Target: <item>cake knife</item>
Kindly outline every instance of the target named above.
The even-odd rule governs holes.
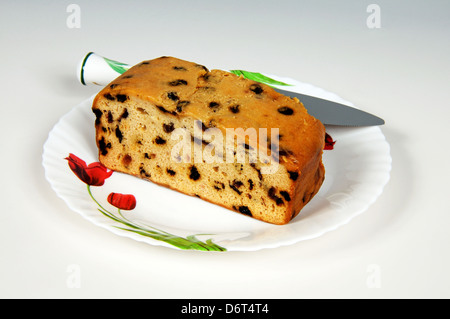
[[[332,101],[327,100],[312,96],[289,91],[271,86],[278,92],[284,95],[297,98],[303,103],[309,114],[320,120],[324,125],[347,126],[351,126],[355,127],[364,126],[375,126],[385,124],[384,120],[374,115],[356,108]],[[129,69],[131,65],[106,58],[90,51],[81,61],[78,66],[77,71],[79,81],[84,85],[93,84],[104,86]],[[251,74],[257,74],[261,76],[260,82],[265,83],[266,77],[258,73],[246,72],[240,72],[242,75]],[[252,78],[253,80],[258,81],[258,79]]]

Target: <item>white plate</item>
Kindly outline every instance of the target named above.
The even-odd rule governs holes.
[[[348,222],[354,217],[366,210],[379,196],[389,179],[391,166],[390,148],[379,127],[347,128],[327,127],[327,132],[337,141],[334,150],[324,151],[323,159],[326,171],[324,184],[318,193],[296,218],[286,225],[280,226],[264,223],[193,197],[188,196],[131,176],[115,172],[99,187],[91,186],[92,195],[105,210],[119,217],[117,209],[107,202],[107,197],[111,192],[129,194],[133,194],[137,202],[136,208],[130,211],[121,211],[124,217],[146,229],[165,234],[165,238],[170,238],[165,232],[172,234],[175,239],[183,242],[198,240],[202,242],[189,247],[196,250],[202,247],[222,248],[228,251],[252,251],[292,244],[305,240],[315,238]],[[105,216],[99,211],[99,207],[89,194],[86,185],[71,171],[65,159],[71,152],[89,164],[98,161],[94,135],[94,115],[91,110],[92,97],[74,108],[60,119],[50,133],[44,146],[43,161],[46,177],[54,191],[66,202],[69,207],[91,222],[107,229],[116,234],[154,245],[160,245],[177,249],[186,249],[174,246],[170,243],[118,228],[124,225]],[[269,75],[274,79],[292,84],[289,90],[315,96],[353,106],[350,102],[344,100],[334,94],[308,84],[285,78]]]

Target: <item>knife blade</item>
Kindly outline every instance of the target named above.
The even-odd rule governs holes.
[[[276,91],[284,95],[297,98],[303,103],[309,114],[320,120],[325,125],[346,126],[350,127],[371,126],[376,126],[385,124],[384,120],[370,113],[339,103],[308,95],[285,90],[273,87]],[[79,63],[77,71],[79,81],[84,85],[91,84],[102,85],[106,85],[120,75],[129,69],[131,65],[106,58],[90,51]]]
[[[274,89],[278,92],[285,95],[298,98],[303,103],[309,114],[318,119],[325,125],[350,126],[376,126],[385,124],[384,120],[376,116],[364,111],[339,103],[303,94],[278,89]]]

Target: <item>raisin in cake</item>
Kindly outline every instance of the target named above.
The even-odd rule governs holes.
[[[325,129],[321,122],[308,114],[300,101],[280,94],[270,87],[221,70],[209,70],[201,65],[171,57],[162,57],[135,65],[100,91],[93,102],[92,109],[96,116],[95,127],[100,162],[111,170],[127,173],[202,199],[263,221],[275,224],[285,224],[295,217],[319,190],[324,178],[322,159],[325,136]]]

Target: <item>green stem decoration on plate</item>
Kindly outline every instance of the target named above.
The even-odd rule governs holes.
[[[205,234],[200,234],[188,236],[186,238],[174,235],[150,226],[145,227],[132,222],[123,216],[120,208],[118,208],[118,215],[120,216],[115,215],[104,208],[94,197],[90,189],[90,185],[87,185],[89,195],[99,207],[97,210],[110,219],[123,225],[124,226],[113,226],[119,229],[134,233],[157,240],[165,242],[181,249],[190,250],[213,251],[226,251],[226,249],[214,243],[209,239],[204,242],[195,237],[199,235],[207,235]]]

